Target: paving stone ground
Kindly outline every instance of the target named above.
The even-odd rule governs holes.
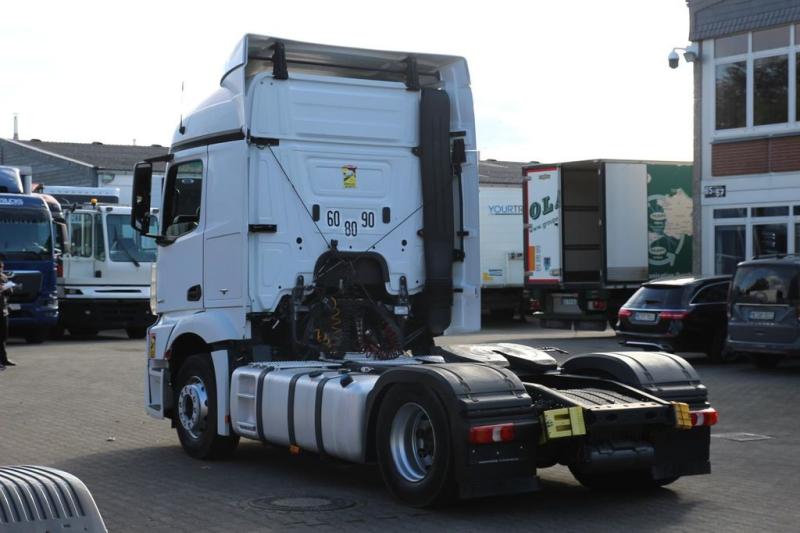
[[[540,471],[544,490],[533,494],[468,501],[440,510],[417,510],[398,504],[384,489],[377,468],[324,461],[312,455],[290,456],[286,450],[243,441],[234,459],[224,462],[200,462],[185,455],[168,423],[147,418],[143,407],[144,345],[113,334],[91,341],[66,340],[34,346],[12,341],[9,353],[20,365],[0,373],[0,464],[41,464],[63,469],[80,477],[90,488],[110,531],[198,532],[296,530],[447,531],[528,530],[589,531],[797,531],[800,513],[800,358],[771,371],[758,370],[745,363],[715,366],[697,359],[696,366],[710,390],[712,402],[722,415],[713,435],[741,432],[768,435],[771,439],[745,442],[712,438],[712,476],[687,477],[654,493],[592,492],[577,484],[566,469],[559,467]],[[535,346],[556,345],[575,353],[616,348],[612,335],[537,330],[531,325],[493,326],[480,335],[458,337],[447,342],[513,341]],[[278,510],[265,504],[270,498],[315,497],[337,500],[345,508],[323,511]]]

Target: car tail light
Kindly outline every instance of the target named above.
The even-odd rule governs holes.
[[[659,314],[659,318],[665,320],[682,320],[688,315],[688,311],[661,311]]]
[[[484,444],[513,441],[516,433],[514,423],[499,424],[471,427],[469,431],[469,442],[473,444]]]
[[[629,309],[622,307],[618,312],[618,317],[621,318],[628,318],[632,315],[632,311]]]
[[[607,302],[604,300],[589,300],[587,303],[588,310],[597,311],[603,311],[607,309]]]
[[[59,277],[63,277],[63,264],[61,260],[59,258],[56,263],[56,276]]]
[[[713,407],[699,411],[693,411],[690,413],[691,417],[691,422],[693,427],[706,426],[712,426],[717,424],[719,419],[719,414]]]
[[[529,302],[529,309],[531,312],[540,311],[541,309],[541,302],[537,299],[530,299]]]

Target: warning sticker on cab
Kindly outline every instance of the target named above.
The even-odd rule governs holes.
[[[345,165],[341,168],[343,176],[343,182],[344,188],[357,188],[357,175],[356,173],[357,167],[353,165]]]

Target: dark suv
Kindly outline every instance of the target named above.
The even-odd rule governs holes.
[[[617,336],[630,345],[655,345],[666,351],[706,352],[712,361],[720,362],[726,357],[725,342],[727,319],[726,315],[730,276],[696,277],[686,277],[659,279],[645,284],[623,305],[618,314]]]
[[[764,368],[775,367],[784,356],[800,354],[800,259],[797,255],[749,260],[738,264],[731,288],[728,329],[728,345],[731,350],[748,355],[757,366]]]

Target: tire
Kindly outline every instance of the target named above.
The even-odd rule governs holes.
[[[226,458],[234,452],[239,440],[239,436],[222,436],[217,434],[216,382],[212,363],[208,354],[197,354],[189,357],[180,368],[174,389],[175,425],[181,445],[187,454],[195,458],[209,460]]]
[[[78,339],[86,339],[93,338],[97,336],[99,330],[94,328],[78,327],[73,328],[68,328],[71,337]]]
[[[456,485],[454,477],[450,430],[445,409],[433,392],[417,385],[397,384],[389,390],[381,403],[377,419],[376,446],[379,467],[385,483],[392,494],[409,505],[417,507],[426,507],[446,503],[454,498]],[[421,440],[424,447],[418,448]]]
[[[131,327],[125,329],[126,332],[129,339],[142,339],[146,337],[147,327]]]
[[[49,329],[36,329],[29,332],[25,335],[25,339],[26,343],[31,344],[39,344],[43,343],[49,333]]]
[[[49,339],[54,340],[58,340],[63,339],[65,332],[65,327],[58,325],[51,327],[49,334]]]
[[[772,369],[776,367],[785,356],[781,354],[762,354],[756,355],[754,354],[749,356],[751,360],[756,367],[760,369]]]
[[[677,476],[660,479],[654,479],[650,470],[635,470],[616,472],[592,473],[584,473],[570,466],[570,470],[575,478],[584,486],[591,489],[600,490],[643,490],[659,488],[670,484],[676,481],[681,476]]]
[[[718,330],[715,334],[711,342],[711,344],[707,352],[708,360],[714,363],[727,363],[733,361],[736,356],[726,349],[726,342],[725,344],[726,333],[722,330]]]

